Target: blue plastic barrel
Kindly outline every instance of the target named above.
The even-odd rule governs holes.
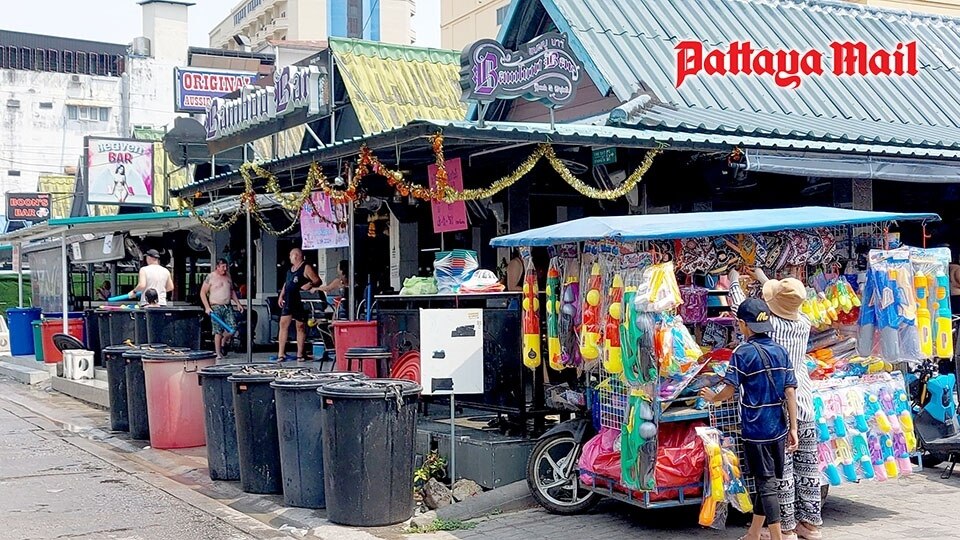
[[[6,311],[10,336],[11,354],[15,356],[28,355],[35,355],[33,333],[31,323],[36,320],[40,320],[42,311],[40,308],[8,308]]]

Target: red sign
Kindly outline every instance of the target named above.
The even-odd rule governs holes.
[[[51,195],[48,193],[7,193],[7,221],[25,221],[33,223],[49,220],[51,213]]]
[[[432,206],[433,224],[434,232],[439,233],[466,230],[468,226],[466,207],[465,202],[461,201],[450,203],[433,201]],[[463,190],[463,179],[460,158],[456,158],[445,161],[448,185],[459,192]],[[436,187],[436,181],[437,165],[430,165],[428,169],[429,183],[432,190]]]
[[[918,75],[918,42],[898,43],[890,49],[871,49],[865,42],[831,42],[829,51],[782,49],[774,50],[756,47],[749,41],[733,41],[725,48],[708,48],[701,41],[687,40],[676,44],[676,88],[681,87],[687,77],[697,75],[720,76],[748,75],[772,77],[777,86],[794,89],[800,86],[804,77],[821,76],[828,74],[835,76],[914,76]]]

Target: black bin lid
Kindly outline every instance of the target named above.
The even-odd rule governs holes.
[[[294,372],[309,373],[309,370],[302,368],[252,366],[240,370],[230,375],[228,379],[229,382],[245,383],[256,382],[273,382],[282,372],[290,373]]]
[[[106,347],[102,349],[102,352],[106,354],[120,354],[124,353],[133,349],[133,347],[126,345],[121,344],[119,345],[111,345]]]
[[[411,381],[403,379],[362,379],[358,380],[345,380],[327,383],[320,387],[317,391],[322,397],[331,397],[355,399],[387,399],[398,392],[403,396],[419,395],[422,390],[421,386]]]
[[[178,348],[170,348],[172,349],[154,350],[148,351],[143,353],[142,358],[143,362],[169,362],[192,361],[206,360],[216,358],[216,353],[209,351],[190,350],[188,349],[181,350]]]
[[[271,384],[272,388],[303,389],[314,389],[331,382],[346,380],[352,380],[367,379],[367,376],[362,373],[350,372],[311,372],[305,373],[292,372],[279,374]]]
[[[205,367],[200,369],[199,372],[200,376],[215,378],[225,378],[246,368],[271,368],[272,364],[261,364],[238,363],[234,364],[223,364]]]

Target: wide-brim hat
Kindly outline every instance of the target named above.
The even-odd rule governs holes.
[[[782,280],[769,280],[763,285],[762,292],[763,298],[772,313],[781,318],[789,320],[798,320],[800,316],[800,308],[806,298],[806,289],[801,281],[794,278],[786,278]]]

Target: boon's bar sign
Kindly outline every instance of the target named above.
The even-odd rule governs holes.
[[[263,88],[249,85],[242,88],[240,97],[233,99],[214,98],[207,109],[206,122],[207,140],[214,140],[234,134],[283,116],[305,107],[310,115],[318,114],[323,97],[323,86],[320,82],[321,74],[317,67],[289,66],[276,70],[273,87]]]
[[[525,44],[517,51],[506,50],[500,43],[490,39],[479,40],[464,50],[461,57],[461,76],[462,100],[467,101],[488,102],[498,99],[515,99],[520,97],[533,101],[540,101],[549,107],[560,107],[573,102],[583,66],[570,48],[567,35],[558,33],[547,33]]]

